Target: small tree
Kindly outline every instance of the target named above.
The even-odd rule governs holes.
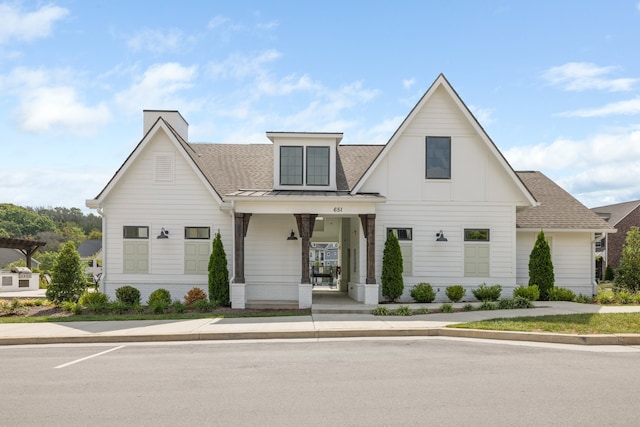
[[[615,285],[621,288],[631,291],[636,291],[640,290],[640,229],[636,226],[632,226],[627,233],[625,243],[622,249],[622,254],[619,266],[616,270],[614,280]]]
[[[549,290],[553,288],[555,279],[554,276],[554,270],[551,258],[550,248],[546,239],[543,231],[541,230],[538,235],[529,259],[529,285],[537,285],[540,291],[540,300],[547,301]]]
[[[614,279],[614,272],[611,266],[612,265],[607,265],[606,270],[605,268],[604,279],[606,281],[613,281]]]
[[[229,282],[229,275],[226,256],[221,238],[219,229],[212,243],[212,251],[208,266],[208,272],[209,298],[211,302],[216,302],[221,305],[228,306],[230,301]]]
[[[404,287],[402,274],[403,270],[403,261],[400,246],[397,238],[393,232],[389,232],[385,245],[383,253],[382,270],[381,280],[382,284],[382,295],[392,301],[394,301],[402,295]]]
[[[47,298],[57,304],[65,301],[77,302],[80,297],[86,289],[86,279],[83,270],[83,266],[73,241],[69,241],[63,245],[54,265],[52,272],[52,283],[47,287],[46,294]]]

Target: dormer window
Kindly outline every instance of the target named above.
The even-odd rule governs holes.
[[[329,185],[329,147],[321,147],[309,146],[307,149],[307,172],[306,177],[307,181],[307,185],[316,185],[325,186]]]
[[[273,189],[293,191],[299,190],[316,191],[337,191],[336,181],[337,147],[342,138],[342,133],[294,132],[267,132],[267,137],[274,143],[274,178]]]
[[[303,146],[280,146],[280,185],[303,185]]]

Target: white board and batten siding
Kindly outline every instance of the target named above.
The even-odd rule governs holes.
[[[501,163],[493,146],[482,138],[445,89],[441,87],[436,90],[408,124],[362,187],[362,191],[378,191],[387,198],[387,202],[377,206],[376,219],[376,275],[380,277],[387,228],[408,227],[413,229],[413,239],[411,243],[412,271],[404,274],[405,292],[401,300],[410,301],[410,288],[420,282],[428,282],[441,290],[437,299],[445,301],[444,288],[450,285],[463,285],[469,289],[484,282],[490,284],[497,283],[510,290],[514,287],[516,279],[515,223],[516,207],[528,203],[522,191],[516,184],[513,173]],[[489,249],[490,263],[488,275],[484,277],[465,277],[465,249],[464,228],[490,229]],[[451,179],[426,179],[426,136],[440,136],[451,137]],[[436,232],[444,231],[447,242],[436,242]]]
[[[577,295],[591,296],[594,292],[593,261],[593,255],[591,243],[594,239],[594,234],[589,232],[545,232],[545,237],[549,242],[554,270],[555,286],[570,289]],[[528,265],[530,254],[534,246],[538,232],[519,231],[517,235],[517,284],[528,285],[529,279]]]
[[[230,274],[233,270],[233,239],[231,214],[220,210],[220,206],[175,145],[163,131],[159,130],[146,145],[107,196],[104,205],[104,231],[109,244],[106,248],[104,291],[113,298],[116,288],[126,285],[134,286],[140,290],[144,301],[153,290],[162,287],[168,289],[174,299],[181,299],[194,285],[207,291],[207,274],[185,274],[185,244],[195,242],[206,242],[210,246],[216,232],[220,230],[228,261]],[[123,226],[149,226],[149,238],[138,241],[148,243],[148,272],[144,274],[124,273],[124,245]],[[185,240],[185,227],[211,227],[210,240]],[[156,239],[163,228],[169,232],[169,239]]]

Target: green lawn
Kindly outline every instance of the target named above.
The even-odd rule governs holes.
[[[459,324],[448,326],[455,328],[528,332],[548,332],[566,334],[619,334],[640,333],[640,313],[609,313],[605,314],[577,314],[523,317],[507,319],[497,319]]]

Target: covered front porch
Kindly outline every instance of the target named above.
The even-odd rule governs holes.
[[[231,284],[231,305],[235,308],[296,304],[298,308],[308,308],[315,304],[316,292],[334,292],[366,305],[377,305],[379,289],[375,276],[375,205],[373,201],[349,196],[340,196],[340,206],[335,201],[311,196],[311,200],[303,202],[279,198],[288,202],[275,208],[272,200],[267,205],[261,197],[261,203],[243,199],[235,200],[233,264],[234,275]]]

